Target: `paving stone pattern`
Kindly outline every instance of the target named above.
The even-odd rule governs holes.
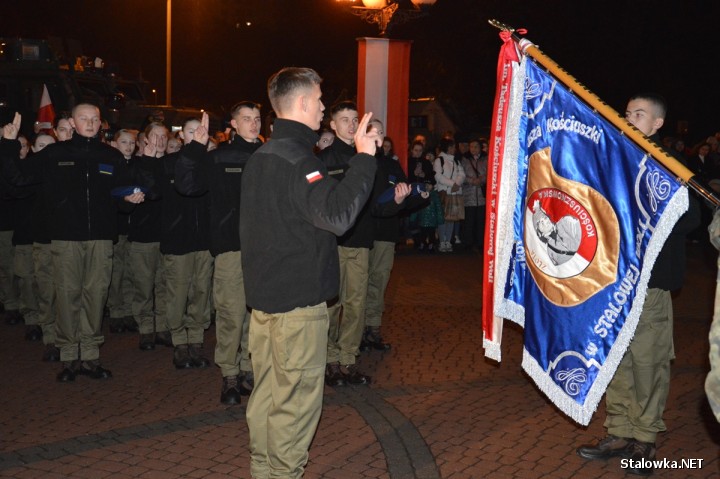
[[[485,360],[481,346],[481,259],[476,254],[420,255],[400,250],[389,287],[383,330],[393,350],[361,354],[360,369],[374,378],[371,387],[326,388],[322,418],[311,450],[305,478],[359,479],[366,478],[392,479],[483,478],[501,479],[626,477],[619,460],[588,462],[575,455],[576,446],[603,436],[604,404],[600,406],[591,424],[584,429],[563,416],[541,395],[521,369],[522,330],[506,322],[501,365]],[[146,353],[137,349],[137,335],[107,333],[100,359],[115,375],[109,382],[80,377],[72,384],[61,384],[54,381],[60,365],[41,362],[42,345],[23,341],[23,327],[0,324],[0,478],[77,478],[100,479],[250,478],[245,404],[229,407],[219,404],[220,372],[215,366],[204,370],[177,371],[172,365],[172,350],[164,347]],[[669,430],[658,438],[659,459],[703,458],[702,470],[656,470],[654,478],[720,478],[720,430],[705,400],[703,385],[709,367],[707,334],[711,320],[716,278],[716,252],[689,244],[689,273],[686,287],[675,298],[675,338],[677,355],[665,418]],[[214,327],[206,332],[206,353],[213,356]]]

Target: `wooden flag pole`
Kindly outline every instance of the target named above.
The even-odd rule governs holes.
[[[528,40],[517,35],[513,28],[494,20],[489,20],[490,24],[499,29],[510,32],[519,49],[532,58],[603,117],[611,123],[680,180],[696,191],[705,199],[715,207],[720,207],[720,199],[712,189],[701,182],[693,172],[676,159],[671,156],[618,113],[541,51],[538,47]]]

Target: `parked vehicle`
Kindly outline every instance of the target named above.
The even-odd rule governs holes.
[[[89,102],[99,106],[103,117],[109,122],[111,129],[124,128],[141,129],[150,115],[163,117],[168,128],[179,127],[186,118],[201,116],[203,109],[151,104],[147,96],[147,82],[140,80],[128,80],[106,70],[102,60],[76,56],[75,63],[71,64],[56,53],[46,40],[11,38],[0,38],[0,125],[9,122],[16,111],[20,112],[23,118],[22,131],[27,134],[32,133],[43,91],[43,85],[47,87],[55,111],[71,110],[73,106],[81,102]],[[211,131],[222,129],[222,123],[219,117],[210,113]]]

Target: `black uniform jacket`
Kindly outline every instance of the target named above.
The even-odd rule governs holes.
[[[413,209],[427,202],[419,195],[412,195],[404,199],[402,203],[398,204],[393,200],[384,204],[378,203],[377,199],[384,192],[402,182],[407,183],[408,179],[397,160],[378,154],[378,166],[371,201],[371,212],[374,219],[374,239],[378,241],[397,242],[400,236],[400,214],[407,210]]]
[[[151,174],[154,182],[150,189],[149,196],[153,199],[161,198],[161,224],[160,249],[162,254],[182,255],[209,249],[209,199],[207,194],[193,197],[182,195],[175,189],[175,167],[180,155],[180,151],[157,158],[143,156],[140,163],[142,170]],[[186,145],[183,149],[190,147]]]
[[[134,182],[122,154],[117,150],[101,142],[97,136],[90,138],[76,134],[70,140],[53,144],[23,161],[9,159],[3,154],[2,168],[4,177],[15,186],[41,185],[42,200],[45,204],[48,217],[50,239],[72,241],[103,240],[117,240],[117,223],[116,212],[119,205],[128,210],[133,206],[112,196],[112,190],[119,187],[132,186]]]
[[[371,248],[374,240],[374,221],[371,215],[371,207],[369,203],[365,203],[354,225],[345,233],[337,238],[337,245],[352,248]],[[342,180],[345,176],[350,167],[349,160],[355,156],[356,152],[354,147],[337,138],[331,145],[320,152],[319,157],[326,166],[329,176],[338,180]]]
[[[240,251],[239,218],[242,172],[251,154],[261,146],[262,142],[249,143],[237,135],[231,144],[223,144],[220,148],[208,153],[205,146],[194,141],[181,150],[179,159],[175,166],[175,187],[181,194],[191,196],[201,195],[209,192],[210,222],[210,251],[213,256],[230,251]]]
[[[350,167],[341,182],[328,177],[326,166],[312,153],[318,136],[304,124],[286,119],[276,119],[272,138],[251,156],[243,173],[241,200],[240,233],[243,251],[242,259],[247,303],[251,307],[267,313],[282,313],[300,307],[318,304],[337,296],[339,285],[339,264],[335,235],[341,235],[351,227],[360,211],[367,201],[372,188],[376,166],[375,158],[366,154],[357,154],[349,161]]]

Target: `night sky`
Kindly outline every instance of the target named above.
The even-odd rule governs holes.
[[[541,3],[522,0],[438,0],[428,16],[392,28],[390,38],[412,39],[411,97],[433,96],[441,100],[467,132],[482,131],[490,123],[499,41],[497,31],[486,23],[490,17],[528,31],[527,38],[618,111],[622,111],[629,96],[640,91],[656,91],[667,97],[670,109],[663,135],[674,135],[678,119],[688,121],[690,142],[720,130],[717,37],[720,30],[720,2],[713,0],[640,0],[616,1],[550,0]],[[173,104],[208,108],[220,114],[240,99],[254,99],[269,107],[264,86],[269,75],[283,66],[313,66],[323,77],[324,100],[328,104],[340,99],[354,98],[356,90],[357,37],[377,36],[377,27],[363,22],[333,0],[173,0]],[[123,77],[135,78],[141,75],[164,99],[165,71],[165,0],[0,0],[0,31],[1,35],[34,38],[62,37],[80,40],[85,55],[102,57],[107,63],[116,63]]]

